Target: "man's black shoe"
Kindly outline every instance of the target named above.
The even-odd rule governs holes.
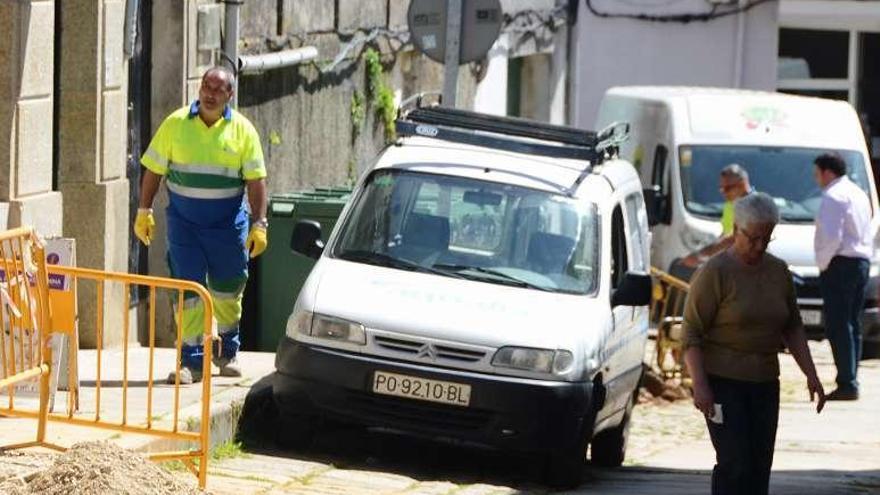
[[[826,401],[851,401],[858,400],[859,396],[858,391],[854,390],[847,390],[838,388],[833,391],[826,396]]]

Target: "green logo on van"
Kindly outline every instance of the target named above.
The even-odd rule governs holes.
[[[746,121],[746,127],[749,129],[755,129],[764,126],[784,126],[788,116],[782,111],[776,108],[768,107],[751,107],[744,110],[741,114]]]

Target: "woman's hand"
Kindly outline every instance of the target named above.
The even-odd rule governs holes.
[[[695,407],[708,417],[712,417],[714,414],[714,394],[706,381],[695,381],[693,390]]]
[[[824,389],[819,379],[816,374],[807,375],[807,384],[811,402],[818,396],[817,408],[816,409],[818,415],[823,410],[826,399],[825,396]]]

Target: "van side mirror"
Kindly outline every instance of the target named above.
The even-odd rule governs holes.
[[[294,227],[290,244],[292,250],[299,253],[314,259],[318,259],[321,255],[324,248],[324,244],[322,238],[321,226],[319,222],[311,220],[300,220]]]
[[[661,192],[659,184],[643,189],[643,193],[647,214],[649,226],[653,226],[661,223],[666,224],[670,223],[669,199],[667,195]]]
[[[652,280],[649,274],[639,272],[629,271],[624,274],[623,279],[618,287],[614,292],[611,298],[611,303],[612,307],[621,306],[645,306],[650,304],[652,295]]]

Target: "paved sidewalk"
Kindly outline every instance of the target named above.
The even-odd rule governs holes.
[[[172,425],[175,401],[174,386],[165,384],[169,372],[175,368],[175,349],[155,349],[152,374],[149,367],[150,362],[149,349],[138,347],[128,349],[128,388],[123,390],[123,349],[104,349],[101,359],[100,419],[121,424],[123,405],[123,396],[125,392],[128,424],[145,425],[148,417],[156,424],[168,429]],[[234,433],[244,399],[251,385],[261,377],[274,371],[274,353],[242,352],[239,356],[244,376],[237,378],[218,377],[216,367],[211,382],[211,405],[212,445],[229,440]],[[67,447],[79,441],[109,439],[127,448],[143,451],[154,451],[193,447],[191,443],[170,441],[153,436],[76,426],[50,421],[47,428],[47,441]],[[94,420],[97,407],[97,350],[81,350],[79,355],[80,379],[80,407],[75,417]],[[201,423],[202,383],[180,387],[178,402],[178,428],[185,431],[197,431]],[[36,420],[0,417],[0,438],[4,444],[34,441],[36,432]],[[35,410],[37,406],[36,398],[25,398],[16,394],[15,407],[25,410]],[[59,391],[56,395],[54,413],[66,413],[67,392]],[[150,375],[154,383],[151,406],[148,413],[147,392]],[[0,405],[9,404],[4,390],[0,395]]]

